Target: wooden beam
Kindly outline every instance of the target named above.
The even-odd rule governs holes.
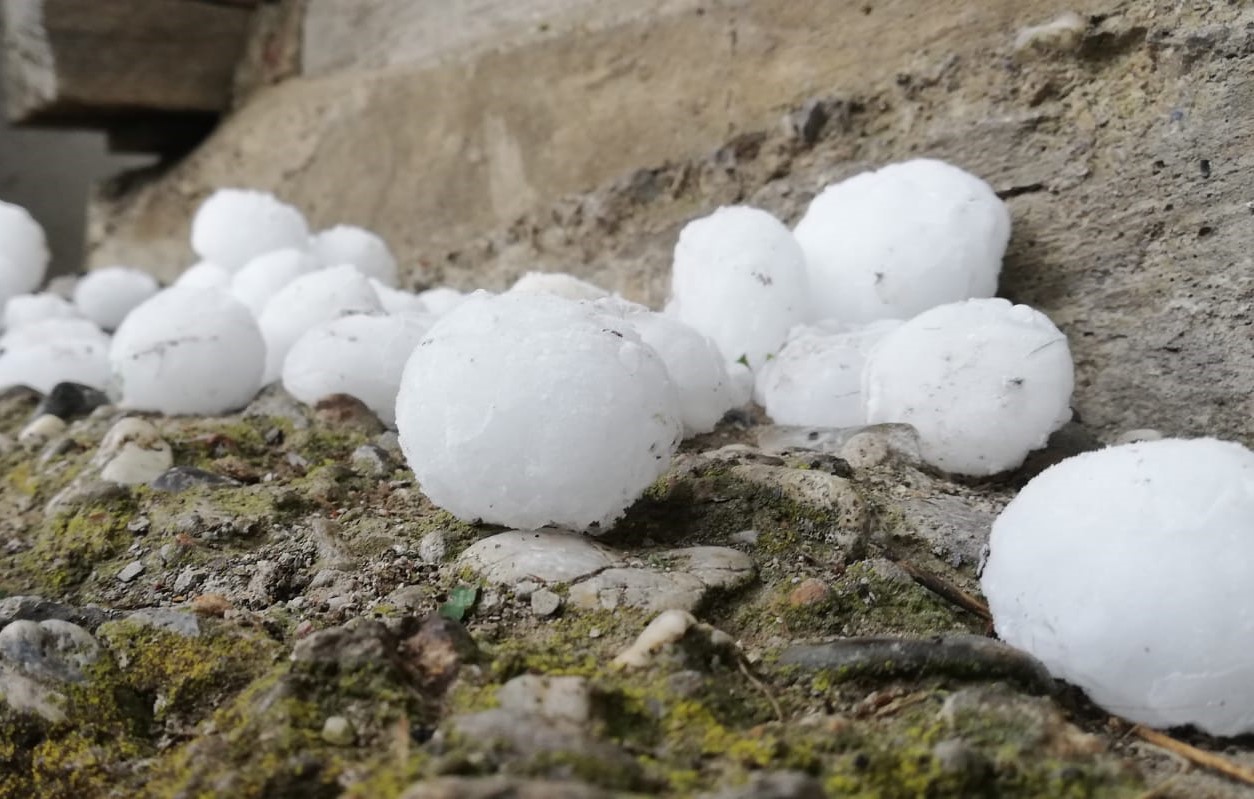
[[[151,116],[153,112],[218,113],[230,107],[233,73],[246,41],[253,3],[212,3],[183,0],[0,0],[0,26],[3,30],[3,72],[6,115],[13,122],[22,124],[109,127],[118,119],[136,115]]]

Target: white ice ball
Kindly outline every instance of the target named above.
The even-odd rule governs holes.
[[[117,266],[90,271],[78,281],[74,290],[74,303],[82,314],[104,329],[114,331],[130,311],[157,293],[159,285],[152,276],[140,270]]]
[[[423,301],[428,310],[436,316],[442,316],[454,309],[464,301],[468,295],[448,287],[437,287],[417,293],[418,298]]]
[[[384,312],[395,315],[407,315],[426,320],[429,325],[437,316],[430,311],[427,305],[416,293],[404,290],[392,288],[372,278],[370,282],[378,297]]]
[[[817,319],[830,317],[853,323],[885,318],[906,319],[934,306],[966,299],[993,297],[1011,229],[1009,210],[987,183],[955,166],[936,160],[916,159],[863,173],[827,187],[815,198],[794,231],[806,257]]]
[[[301,336],[315,325],[354,313],[373,313],[382,310],[379,300],[368,279],[353,266],[344,265],[316,271],[293,280],[273,296],[258,319],[266,346],[264,385],[280,378],[284,361],[290,349]]]
[[[347,394],[360,400],[389,427],[395,427],[396,399],[405,365],[413,351],[428,329],[428,324],[412,316],[354,314],[317,325],[304,333],[293,346],[285,359],[282,375],[283,386],[295,398],[311,406],[324,397],[336,394]]]
[[[996,519],[981,583],[1001,639],[1038,657],[1056,677],[1080,686],[1106,711],[1156,728],[1192,724],[1215,736],[1254,733],[1254,602],[1249,579],[1254,570],[1254,453],[1240,444],[1212,439],[1166,439],[1114,447],[1069,458],[1036,476]]]
[[[672,298],[666,312],[714,340],[727,362],[743,359],[755,370],[779,349],[791,328],[807,319],[810,310],[804,256],[789,230],[768,212],[744,206],[721,207],[712,214],[688,223],[682,230],[675,248],[672,276]]]
[[[396,260],[385,241],[373,232],[352,225],[340,225],[321,231],[313,236],[310,243],[313,253],[324,266],[352,265],[365,275],[378,281],[389,287],[394,287],[397,281],[398,269]]]
[[[1066,337],[1039,311],[1001,299],[981,299],[943,305],[925,312],[889,332],[872,351],[865,366],[863,392],[868,423],[911,423],[919,432],[922,457],[933,466],[955,474],[990,475],[1018,467],[1030,451],[1044,446],[1050,434],[1070,419],[1069,403],[1074,381],[1073,365]]]
[[[556,272],[539,272],[533,271],[525,274],[512,285],[509,291],[528,293],[547,293],[573,300],[585,300],[592,301],[608,297],[610,293],[604,289],[566,273]]]
[[[682,421],[686,437],[711,432],[727,411],[736,406],[741,394],[729,375],[721,354],[712,341],[684,323],[659,313],[646,312],[628,315],[625,319],[636,331],[644,342],[660,355],[678,391]]]
[[[836,330],[813,326],[801,326],[793,330],[780,352],[758,371],[755,387],[755,396],[776,424],[838,428],[858,426],[867,423],[862,393],[863,371],[868,354],[881,339],[902,323],[896,320],[881,320],[864,326],[842,326]]]
[[[81,318],[79,311],[74,305],[58,295],[46,292],[35,294],[22,294],[14,296],[4,303],[3,318],[5,330],[12,330],[36,322],[48,319],[65,318]]]
[[[217,190],[201,203],[192,220],[191,239],[193,250],[202,258],[233,272],[241,268],[252,258],[270,251],[291,247],[306,249],[309,243],[309,230],[303,215],[295,208],[280,201],[270,193],[252,190],[227,188]]]
[[[259,390],[265,359],[264,341],[256,321],[246,307],[232,296],[221,290],[174,287],[164,290],[135,308],[118,327],[109,354],[123,407],[173,414],[218,414],[244,407]]]
[[[183,271],[171,285],[182,288],[225,290],[230,289],[233,276],[232,272],[217,264],[209,261],[200,261]]]
[[[34,292],[43,282],[50,258],[50,254],[43,228],[22,206],[0,201],[0,304],[15,295]]]
[[[318,270],[322,265],[310,252],[296,248],[284,248],[256,256],[230,278],[230,289],[234,296],[246,305],[255,316],[260,316],[269,300],[284,287],[297,278]]]
[[[550,523],[575,529],[613,522],[667,467],[682,435],[678,397],[661,358],[624,322],[592,307],[549,295],[508,293],[498,296],[477,293],[435,324],[407,362],[397,403],[397,422],[402,449],[424,492],[434,502],[460,517],[522,528],[536,528]]]
[[[87,319],[62,317],[39,320],[9,331],[0,340],[0,389],[24,385],[46,394],[59,382],[76,382],[104,391],[110,385],[109,336]]]

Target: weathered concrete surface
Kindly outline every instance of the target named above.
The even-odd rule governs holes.
[[[1103,432],[1151,425],[1172,433],[1225,435],[1251,442],[1254,384],[1254,192],[1254,130],[1242,123],[1242,109],[1254,108],[1254,9],[1219,3],[1097,2],[1083,8],[1082,31],[1017,53],[1015,36],[1070,9],[1063,3],[938,3],[924,16],[916,3],[816,4],[791,0],[706,3],[702,15],[690,10],[484,52],[470,62],[361,71],[291,81],[257,93],[207,145],[160,181],[123,197],[104,214],[118,233],[95,252],[100,261],[134,251],[167,274],[191,261],[184,242],[189,209],[211,186],[244,183],[273,189],[304,207],[316,225],[351,221],[378,229],[392,242],[415,281],[500,286],[527,268],[569,269],[640,300],[663,299],[674,237],[683,221],[727,202],[750,201],[794,221],[823,184],[876,164],[921,154],[945,157],[988,178],[1012,205],[1015,227],[1002,293],[1043,308],[1070,334],[1079,370],[1076,404],[1085,422]]]

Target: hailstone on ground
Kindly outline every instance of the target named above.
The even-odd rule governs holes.
[[[984,181],[941,160],[917,159],[863,173],[827,187],[815,198],[794,231],[806,258],[817,318],[833,318],[855,323],[884,318],[906,319],[934,306],[966,299],[993,297],[1010,232],[1010,215],[1004,203]]]
[[[733,384],[719,351],[712,341],[684,323],[662,314],[647,312],[627,315],[626,320],[636,331],[644,342],[659,353],[678,391],[682,420],[686,437],[711,432],[727,411],[736,406],[740,393]]]
[[[573,300],[586,300],[591,301],[609,297],[610,293],[600,287],[566,273],[556,272],[539,272],[533,271],[525,274],[512,285],[508,291],[530,293],[547,293]]]
[[[750,367],[756,369],[779,349],[793,326],[806,320],[810,308],[804,256],[789,230],[768,212],[744,206],[722,207],[710,215],[690,222],[682,229],[674,253],[671,302],[665,311],[714,340],[727,362],[745,359]]]
[[[191,239],[193,250],[202,258],[212,262],[231,272],[237,271],[253,258],[271,251],[291,247],[306,249],[309,243],[309,230],[303,215],[295,208],[280,201],[270,193],[252,190],[225,188],[216,191],[201,203],[192,220]]]
[[[83,384],[104,391],[110,384],[109,336],[87,319],[62,317],[43,319],[10,330],[0,340],[0,389],[23,385],[46,394],[58,383],[71,382]]]
[[[133,310],[117,329],[109,355],[123,407],[173,414],[218,414],[244,407],[259,390],[265,361],[265,346],[258,324],[246,307],[226,291],[177,287],[162,291]]]
[[[352,313],[373,313],[381,310],[381,304],[368,279],[353,266],[343,265],[320,270],[297,278],[281,289],[267,304],[258,320],[266,345],[264,384],[269,384],[281,376],[284,361],[290,349],[305,332],[316,325]]]
[[[396,400],[402,373],[411,354],[428,329],[428,324],[412,316],[354,314],[317,325],[303,334],[287,354],[282,371],[283,386],[294,398],[311,405],[325,397],[335,394],[346,394],[358,398],[389,427],[395,427]]]
[[[756,398],[776,424],[840,428],[866,424],[866,416],[862,394],[862,379],[866,359],[871,349],[886,335],[901,324],[896,320],[881,320],[864,326],[841,326],[836,330],[817,326],[801,326],[793,330],[781,351],[758,371],[755,388]]]
[[[415,293],[404,290],[392,288],[372,278],[369,282],[375,291],[383,310],[389,314],[403,314],[434,321],[435,315],[430,310],[425,302]]]
[[[417,293],[418,298],[422,300],[429,311],[437,316],[442,316],[455,308],[463,302],[469,296],[454,289],[446,287],[437,287]]]
[[[74,305],[58,295],[47,292],[36,294],[22,294],[11,297],[3,306],[3,322],[6,330],[12,330],[22,326],[47,319],[64,318],[78,318],[82,316]]]
[[[507,293],[496,297],[478,292],[435,324],[406,365],[397,402],[397,423],[402,449],[424,492],[434,502],[460,517],[522,528],[537,528],[551,523],[575,529],[612,523],[667,467],[682,435],[678,397],[661,358],[624,322],[587,305],[544,294]]]
[[[1254,453],[1239,444],[1211,439],[1167,439],[1108,448],[1067,459],[1036,476],[1007,507],[994,524],[982,584],[1000,638],[1036,656],[1058,677],[1081,687],[1105,710],[1157,728],[1193,724],[1213,735],[1254,733],[1254,603],[1249,586],[1254,567]]]
[[[1018,467],[1030,451],[1043,446],[1051,433],[1070,420],[1069,403],[1074,381],[1073,366],[1066,338],[1040,311],[1002,299],[980,299],[944,305],[925,312],[889,332],[870,353],[865,367],[863,387],[867,423],[909,423],[919,431],[922,457],[930,464],[953,474],[990,475]]]
[[[91,271],[77,282],[74,292],[74,303],[82,314],[105,330],[115,330],[131,310],[154,295],[159,289],[157,281],[150,275],[137,269],[115,266]]]
[[[0,201],[0,305],[14,295],[34,292],[43,282],[50,256],[44,231],[38,222],[22,206]]]
[[[395,287],[397,280],[397,263],[385,240],[370,231],[352,225],[340,225],[320,232],[313,236],[310,243],[313,253],[324,266],[353,265],[363,274],[380,282],[389,287]]]
[[[260,316],[269,300],[284,287],[297,278],[318,270],[322,265],[310,252],[296,248],[285,248],[260,255],[252,259],[230,278],[230,291],[253,312],[254,316]]]
[[[209,261],[200,261],[185,270],[179,276],[172,285],[183,288],[208,289],[219,289],[230,290],[234,273],[217,264]]]

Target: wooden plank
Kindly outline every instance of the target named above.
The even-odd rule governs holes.
[[[0,25],[3,29],[3,76],[5,83],[6,113],[11,121],[23,124],[109,126],[119,118],[163,112],[214,113],[229,109],[234,68],[245,46],[253,3],[190,2],[186,0],[0,0]]]

